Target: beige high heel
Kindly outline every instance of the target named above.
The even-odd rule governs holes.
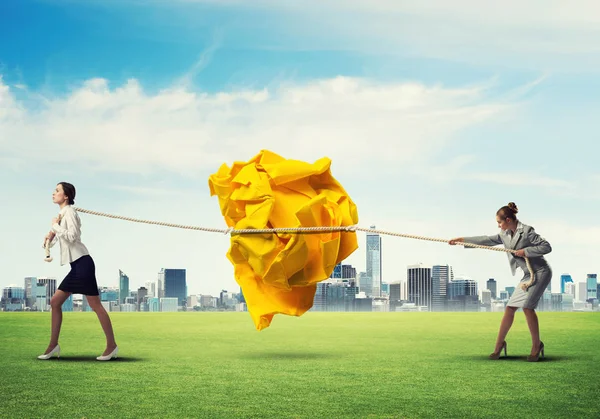
[[[504,355],[506,358],[507,354],[507,345],[506,341],[504,341],[500,349],[497,353],[495,352],[489,355],[489,359],[496,360],[500,358],[500,353],[501,355],[502,350],[504,350]]]
[[[540,354],[541,352],[541,356],[544,357],[544,343],[540,341],[540,346],[538,351],[536,355],[530,355],[527,357],[527,361],[530,362],[536,362],[539,360]]]

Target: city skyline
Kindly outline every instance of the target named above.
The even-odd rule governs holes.
[[[342,261],[339,265],[352,266],[356,271],[356,276],[357,284],[361,279],[362,274],[372,283],[372,278],[368,276],[369,255],[377,254],[372,263],[379,263],[383,266],[383,261],[381,256],[386,248],[383,244],[383,238],[377,234],[364,235],[365,245],[361,246],[359,242],[359,248],[352,257]],[[490,274],[481,278],[475,278],[471,275],[464,273],[465,269],[456,271],[453,266],[450,275],[466,279],[472,279],[478,282],[485,282],[493,278],[499,288],[503,288],[517,285],[522,274],[519,270],[513,278],[509,272],[499,278]],[[557,275],[555,271],[550,288],[562,291],[568,282],[580,283],[586,281],[590,275],[598,275],[594,272],[589,272],[584,274],[584,278],[579,280],[568,272],[564,272]],[[124,281],[129,284],[130,279],[121,268],[117,268],[118,274],[118,278],[113,282],[107,281],[103,282],[99,278],[98,283],[103,283],[105,286],[121,288],[121,282]],[[156,279],[148,279],[132,278],[131,283],[133,288],[138,288],[149,284],[156,281]],[[357,256],[361,249],[365,249],[366,262],[363,270],[358,266],[348,261],[361,259]],[[173,270],[184,269],[189,279],[189,271],[185,268],[160,268],[156,270],[160,281],[164,282],[164,270]],[[424,264],[421,262],[413,262],[406,265],[409,266],[425,265],[430,267],[439,266],[451,266],[450,264],[435,262],[428,264]],[[188,289],[195,290],[200,290],[202,287],[196,282],[187,280],[186,284]],[[382,284],[390,284],[403,278],[396,279],[396,271],[390,274],[391,279],[381,281]],[[232,288],[239,285],[235,282],[227,287],[222,287],[217,290],[211,288],[210,293],[217,293],[223,289]],[[13,285],[18,285],[19,282],[12,282],[2,286],[0,288],[7,287]],[[369,236],[376,241],[369,245]],[[57,279],[58,283],[62,282],[62,277],[52,277]],[[374,244],[377,249],[368,250]],[[203,292],[199,291],[195,294],[200,294]],[[382,277],[380,273],[380,281]]]
[[[499,311],[503,309],[516,287],[507,287],[498,292],[497,281],[490,277],[482,288],[478,281],[454,275],[453,267],[448,265],[425,266],[421,264],[406,266],[406,279],[382,284],[379,290],[375,289],[370,281],[361,284],[359,280],[366,272],[357,272],[356,267],[340,262],[335,267],[329,278],[317,284],[312,311],[449,311]],[[184,311],[199,308],[234,308],[238,311],[247,311],[241,287],[238,294],[221,289],[218,299],[209,294],[187,294],[186,269],[160,269],[155,280],[146,282],[146,286],[130,290],[129,277],[119,269],[119,287],[113,287],[99,284],[99,292],[102,303],[108,311]],[[574,282],[567,272],[561,275],[561,290],[553,290],[550,285],[545,291],[539,308],[544,311],[584,311],[592,309],[598,310],[598,298],[600,287],[596,274],[588,274],[585,281]],[[56,289],[58,281],[54,278],[24,277],[23,286],[12,285],[2,290],[2,311],[19,311],[26,308],[41,311],[48,311],[51,297]],[[65,311],[91,311],[86,299],[79,295],[71,295],[64,305]],[[376,250],[382,251],[379,243]],[[73,309],[77,300],[77,310]]]
[[[364,272],[347,261],[355,258],[350,258],[339,263],[330,277],[342,277],[341,267],[352,267],[358,287],[362,281],[367,281],[362,288],[369,290],[369,295],[380,296],[382,286],[395,283],[404,279],[394,279],[396,275],[391,275],[392,280],[382,281],[381,269],[383,265],[382,256],[384,250],[383,239],[379,234],[367,233],[364,237],[365,245],[360,247],[354,254],[360,253],[361,248],[365,249],[366,262]],[[517,285],[520,271],[517,271],[514,282],[500,281],[495,277],[489,275],[484,279],[475,279],[471,276],[463,273],[457,273],[451,265],[438,263],[426,264],[419,262],[406,265],[407,269],[426,266],[430,273],[437,271],[437,275],[440,276],[440,269],[445,271],[441,273],[448,278],[455,278],[473,280],[479,284],[485,281],[484,285],[492,279],[496,287],[505,288]],[[139,279],[132,282],[132,287],[136,289],[144,286],[149,289],[157,284],[159,288],[164,289],[165,279],[165,273],[169,271],[174,272],[183,271],[184,280],[186,289],[198,289],[197,284],[190,287],[190,283],[185,279],[188,277],[186,268],[159,268],[156,279],[143,281]],[[548,287],[553,290],[557,289],[563,294],[567,284],[572,283],[573,285],[586,283],[592,277],[597,279],[597,273],[586,273],[584,280],[576,281],[571,274],[565,272],[559,275],[554,274],[552,283]],[[119,267],[117,282],[111,284],[101,283],[105,286],[115,287],[126,294],[129,290],[130,277]],[[379,279],[379,292],[373,282],[374,277]],[[440,291],[440,282],[434,282],[431,286]],[[27,279],[36,277],[23,277],[27,285]],[[9,287],[18,283],[12,283],[4,287]],[[55,278],[60,284],[61,278]],[[124,299],[124,294],[120,296],[120,300]],[[201,295],[202,291],[194,294]],[[375,229],[374,224],[370,228]],[[182,297],[178,296],[180,302]],[[407,281],[410,274],[407,274]]]

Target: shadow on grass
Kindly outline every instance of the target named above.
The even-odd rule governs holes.
[[[251,353],[242,354],[241,358],[257,360],[263,360],[267,359],[272,360],[310,360],[330,358],[334,354],[324,353],[318,353],[310,352],[312,353],[294,352],[257,352]]]
[[[43,360],[47,362],[49,361],[58,362],[98,362],[96,363],[105,362],[103,363],[109,362],[113,363],[115,362],[119,363],[138,362],[145,360],[141,358],[127,357],[119,357],[115,359],[114,358],[109,361],[98,361],[95,356],[91,355],[89,356],[62,356],[59,358],[54,357],[48,360]]]
[[[513,356],[501,357],[497,360],[493,360],[489,359],[487,355],[478,355],[476,356],[470,356],[464,357],[470,360],[474,360],[490,362],[503,362],[512,361],[527,362],[527,355],[519,356]],[[537,362],[557,362],[571,360],[575,360],[579,358],[576,356],[557,356],[547,356],[543,358],[541,356]]]

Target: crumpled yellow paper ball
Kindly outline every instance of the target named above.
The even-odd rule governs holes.
[[[356,206],[342,186],[333,177],[330,170],[331,159],[321,158],[312,164],[300,161],[286,159],[270,151],[264,150],[247,162],[235,162],[231,168],[224,164],[208,178],[211,196],[217,195],[221,211],[228,226],[235,229],[252,229],[323,226],[351,226],[358,223],[358,214]],[[227,256],[233,265],[236,282],[240,285],[250,314],[257,330],[261,330],[269,326],[275,314],[300,316],[312,307],[317,283],[328,278],[336,265],[354,252],[358,247],[356,231],[345,232],[300,233],[232,234]]]

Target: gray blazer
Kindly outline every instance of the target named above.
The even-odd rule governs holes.
[[[522,223],[519,220],[514,235],[511,236],[510,231],[503,231],[499,234],[488,236],[480,236],[464,237],[464,242],[486,246],[494,246],[503,244],[505,248],[516,250],[524,249],[525,255],[529,260],[534,272],[543,268],[550,268],[543,255],[550,253],[552,250],[550,243],[536,233],[533,227]],[[516,257],[511,253],[507,253],[513,277],[519,267],[527,274],[529,273],[525,260],[520,257]],[[471,248],[464,246],[467,249]]]

